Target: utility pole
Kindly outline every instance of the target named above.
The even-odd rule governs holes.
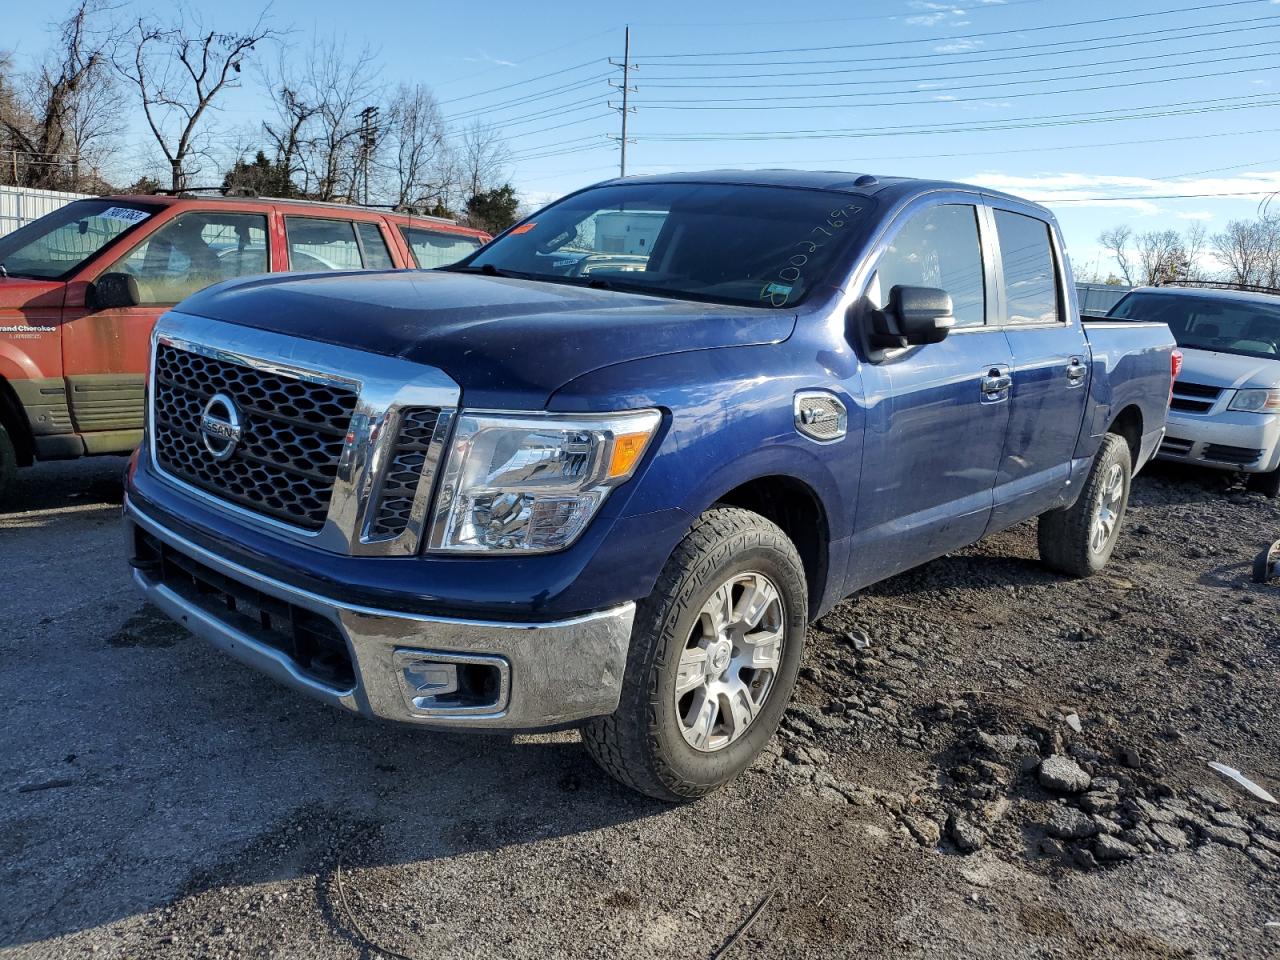
[[[360,163],[363,182],[363,203],[368,206],[369,200],[369,171],[374,150],[377,140],[377,126],[379,110],[378,106],[369,106],[360,111],[359,116],[361,121],[360,132]]]
[[[629,25],[625,27],[624,40],[624,57],[621,64],[616,63],[611,57],[609,62],[615,66],[620,66],[622,70],[622,79],[620,84],[613,80],[608,81],[610,86],[621,90],[622,99],[620,107],[609,102],[610,109],[620,110],[621,116],[620,155],[620,177],[625,177],[628,140],[628,116],[635,108],[629,106],[629,94],[637,90],[630,85],[630,72],[637,67],[630,62],[630,30]]]

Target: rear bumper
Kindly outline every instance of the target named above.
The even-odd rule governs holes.
[[[365,716],[448,729],[528,730],[566,725],[590,717],[610,714],[617,708],[635,610],[634,602],[558,621],[520,623],[449,618],[352,605],[278,581],[220,557],[167,528],[126,497],[125,512],[135,582],[150,601],[187,629],[243,662],[293,688],[339,708]],[[421,664],[476,670],[493,679],[482,698],[455,703],[420,695]],[[325,659],[340,666],[317,672],[310,659],[298,656],[276,625],[304,622],[307,635],[327,637],[334,649]],[[162,551],[162,561],[142,557],[139,544]]]
[[[1166,435],[1158,454],[1161,459],[1245,472],[1266,472],[1280,467],[1280,416],[1230,411],[1208,416],[1185,416],[1171,411],[1168,417]]]

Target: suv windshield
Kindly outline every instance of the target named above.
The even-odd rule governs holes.
[[[1139,292],[1125,297],[1109,314],[1110,319],[1129,319],[1167,323],[1179,347],[1266,358],[1280,357],[1280,298],[1273,304],[1246,299],[1228,299],[1215,297]]]
[[[571,196],[545,209],[451,269],[493,273],[647,293],[652,295],[773,308],[787,308],[799,303],[814,286],[824,281],[862,222],[871,200],[846,194],[782,187],[696,183],[639,183],[596,187]]]
[[[107,199],[76,201],[0,238],[0,264],[9,276],[60,280],[126,231],[148,219],[158,208],[142,204]]]

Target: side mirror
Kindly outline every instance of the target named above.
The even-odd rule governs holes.
[[[133,276],[122,273],[106,273],[91,284],[86,300],[91,309],[95,311],[116,308],[136,307],[140,302],[140,294],[137,282]]]
[[[884,349],[936,343],[944,340],[955,323],[951,297],[943,289],[897,285],[891,289],[888,306],[872,313],[872,342],[874,346]]]

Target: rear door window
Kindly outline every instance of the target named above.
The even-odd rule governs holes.
[[[285,218],[290,270],[315,272],[339,270],[358,270],[364,266],[353,221],[290,216]]]
[[[402,225],[400,229],[410,249],[416,265],[423,270],[452,264],[472,253],[482,245],[479,239],[471,236]]]
[[[395,266],[380,228],[376,223],[366,222],[359,222],[357,227],[364,256],[364,266],[370,270],[393,269]]]
[[[894,235],[878,266],[867,294],[879,309],[887,306],[893,286],[931,287],[943,290],[951,296],[956,327],[981,327],[985,321],[985,280],[976,206],[964,204],[943,204],[927,208],[913,215]]]
[[[173,305],[209,285],[225,280],[269,272],[266,215],[210,212],[191,212],[180,215],[157,230],[106,271],[129,274],[137,280],[141,305]]]
[[[1063,321],[1049,224],[1032,217],[997,209],[994,213],[1001,256],[1006,302],[1006,321],[1011,324],[1059,322]]]

